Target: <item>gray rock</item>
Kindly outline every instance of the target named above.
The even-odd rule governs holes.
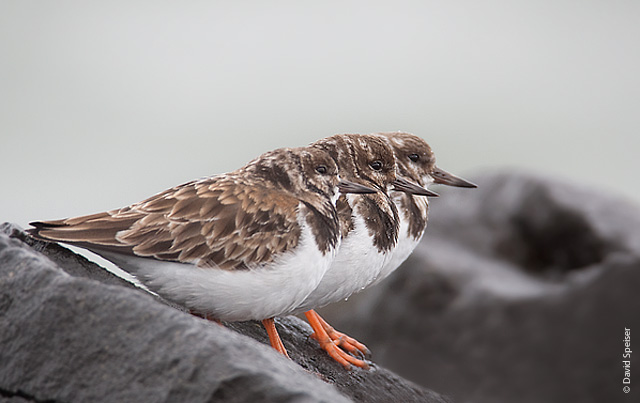
[[[625,328],[640,332],[640,210],[629,202],[600,194],[599,190],[521,174],[494,174],[473,178],[480,186],[478,190],[438,189],[443,195],[431,203],[430,222],[424,239],[410,258],[393,276],[378,286],[351,299],[348,304],[332,308],[323,313],[330,322],[368,345],[377,362],[418,383],[450,395],[458,402],[606,402],[631,401],[631,396],[623,393],[622,353]],[[640,367],[635,358],[631,367]]]
[[[0,230],[0,398],[10,402],[32,401],[106,402],[141,401],[157,402],[182,401],[219,401],[223,402],[268,401],[284,402],[403,401],[445,402],[449,400],[374,365],[371,371],[356,370],[349,372],[330,359],[309,336],[312,329],[296,317],[283,318],[277,321],[280,333],[294,361],[285,359],[268,346],[266,333],[259,323],[252,322],[228,324],[229,329],[193,316],[167,305],[164,301],[110,274],[98,266],[62,247],[33,240],[14,226],[5,223]]]

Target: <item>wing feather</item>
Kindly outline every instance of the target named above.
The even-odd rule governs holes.
[[[298,221],[299,200],[275,190],[248,184],[236,178],[221,176],[187,183],[130,206],[117,210],[61,220],[34,222],[30,233],[38,238],[75,244],[98,251],[107,250],[144,257],[197,264],[203,267],[216,267],[232,270],[252,268],[271,261],[278,255],[291,249],[298,244],[301,230]]]

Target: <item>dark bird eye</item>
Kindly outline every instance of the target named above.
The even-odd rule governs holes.
[[[419,155],[414,153],[409,155],[409,159],[414,162],[417,162],[419,159]]]
[[[321,165],[317,167],[316,166],[316,171],[321,174],[325,174],[327,173],[327,169],[326,166]]]
[[[371,168],[377,171],[381,170],[383,165],[381,161],[377,160],[370,163]]]

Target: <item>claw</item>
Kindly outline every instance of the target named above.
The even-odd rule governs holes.
[[[352,354],[356,354],[362,357],[368,358],[371,356],[371,352],[366,346],[355,339],[341,332],[337,331],[322,318],[317,312],[313,311],[313,312],[318,319],[330,338],[340,347]]]
[[[347,335],[337,331],[329,326],[329,329],[325,328],[329,337],[341,348],[350,353],[358,356],[362,358],[369,358],[371,354],[370,350],[363,344],[354,339]]]
[[[357,347],[358,345],[368,352],[367,347],[348,336],[336,331],[330,326],[314,311],[311,310],[304,313],[314,331],[311,337],[318,341],[320,345],[333,359],[341,364],[348,370],[352,369],[352,366],[368,369],[369,365],[365,361],[347,353],[346,351],[353,353],[357,351],[361,356],[364,351]],[[334,338],[329,335],[326,328],[332,331]]]

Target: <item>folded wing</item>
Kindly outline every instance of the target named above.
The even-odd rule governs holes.
[[[271,261],[278,255],[295,247],[299,241],[300,229],[297,217],[299,200],[272,189],[239,183],[237,178],[225,176],[190,182],[168,190],[143,201],[117,210],[61,220],[33,222],[29,232],[40,239],[67,243],[83,247],[97,252],[106,251],[161,260],[196,264],[202,267],[215,267],[232,270],[252,268]]]

